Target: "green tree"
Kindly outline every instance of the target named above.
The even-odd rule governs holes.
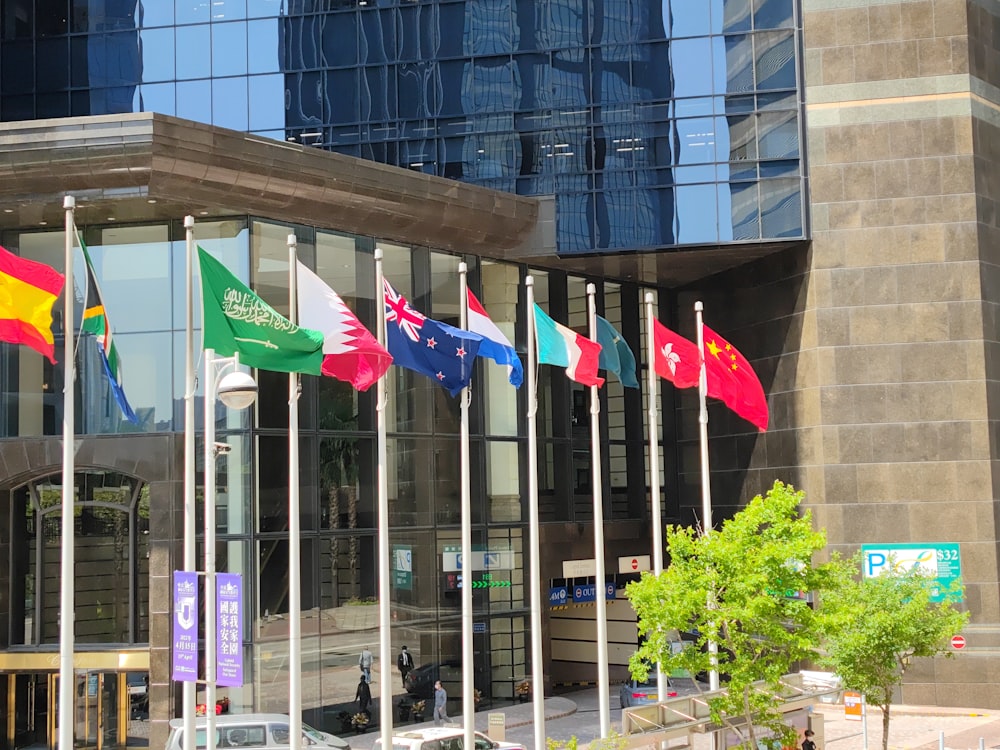
[[[920,657],[954,656],[948,649],[950,637],[960,632],[968,620],[968,613],[959,611],[955,604],[961,600],[962,587],[957,580],[939,603],[934,601],[938,588],[937,581],[915,570],[899,575],[882,575],[872,578],[859,578],[855,562],[854,575],[845,575],[840,584],[822,601],[827,631],[826,656],[822,661],[839,675],[845,687],[863,694],[867,702],[880,707],[883,715],[882,748],[887,750],[892,697],[912,659]]]
[[[810,513],[799,513],[804,494],[778,481],[764,498],[759,495],[718,530],[701,536],[696,529],[668,526],[665,538],[670,564],[659,577],[647,574],[626,591],[638,615],[638,629],[645,640],[630,661],[631,673],[641,679],[659,661],[665,672],[681,668],[694,675],[713,669],[709,643],[718,644],[717,667],[729,688],[708,700],[713,722],[728,724],[746,746],[756,748],[756,729],[762,727],[791,743],[793,734],[779,712],[782,676],[790,672],[794,662],[815,657],[823,632],[818,615],[806,600],[788,595],[793,592],[821,592],[843,576],[837,572],[847,564],[838,559],[817,565],[813,557],[827,545],[824,532],[813,530]],[[679,652],[671,648],[679,630],[696,633],[695,643]]]

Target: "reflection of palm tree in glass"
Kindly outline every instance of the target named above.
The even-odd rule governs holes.
[[[341,529],[341,503],[346,504],[348,529],[358,529],[358,455],[359,447],[357,438],[338,435],[322,439],[320,447],[320,469],[322,496],[326,499],[328,515],[331,529]],[[353,394],[335,395],[330,406],[321,418],[321,425],[340,431],[357,429],[358,415],[354,413]],[[359,550],[357,536],[351,536],[348,541],[347,558],[349,596],[360,597],[359,580]],[[339,603],[341,592],[339,580],[341,541],[335,534],[330,540],[332,586],[335,593],[335,602]]]

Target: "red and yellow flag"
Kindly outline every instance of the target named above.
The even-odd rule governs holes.
[[[760,381],[745,357],[723,338],[705,324],[704,328],[704,353],[707,381],[707,395],[721,400],[732,410],[758,428],[762,433],[768,427],[769,415],[766,398]]]
[[[0,341],[27,345],[47,357],[51,362],[55,363],[52,327],[52,308],[64,284],[64,276],[51,267],[39,262],[16,256],[0,246]]]

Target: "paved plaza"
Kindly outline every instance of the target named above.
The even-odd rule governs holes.
[[[1000,748],[1000,711],[907,706],[893,706],[889,745],[890,750],[940,750],[942,733],[944,750],[971,750]],[[576,735],[582,748],[599,735],[600,725],[598,689],[590,688],[545,699],[546,737],[555,740],[566,740]],[[867,746],[863,722],[845,720],[842,704],[820,704],[814,710],[823,717],[825,741],[818,750],[882,750],[881,712],[870,708],[867,723]],[[506,740],[524,743],[529,750],[545,750],[534,748],[534,730],[532,724],[532,705],[528,703],[485,710],[476,714],[476,729],[486,732],[489,713],[504,713],[506,718]],[[355,750],[369,750],[379,733],[374,731],[347,738]],[[611,728],[621,730],[621,713],[616,685],[610,696]],[[691,750],[711,750],[710,737],[697,734]],[[461,726],[461,716],[451,716],[457,726]],[[411,724],[398,727],[397,731],[415,726]]]

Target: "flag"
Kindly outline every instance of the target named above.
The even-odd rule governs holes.
[[[766,430],[769,418],[767,402],[761,383],[746,358],[729,343],[706,325],[703,325],[704,337],[704,349],[708,396],[721,400],[736,413],[757,427],[762,432]]]
[[[198,246],[203,298],[203,329],[204,347],[214,349],[220,356],[227,357],[238,353],[241,364],[272,371],[318,375],[322,374],[324,336],[321,332],[297,326],[279,314],[235,277],[226,267]]]
[[[297,260],[297,292],[298,322],[305,327],[321,331],[324,336],[321,371],[323,375],[331,376],[349,383],[358,391],[365,391],[387,371],[392,362],[392,356],[361,323],[336,292],[301,262]]]
[[[636,375],[636,361],[634,355],[626,342],[612,324],[601,316],[597,316],[597,339],[601,347],[599,362],[599,368],[614,373],[625,388],[640,388]]]
[[[396,364],[435,379],[454,397],[470,383],[475,358],[478,354],[483,339],[479,334],[461,329],[427,318],[410,307],[406,299],[396,292],[388,280],[383,279],[388,349]]]
[[[64,276],[48,265],[15,255],[0,246],[0,341],[26,345],[42,354],[55,364],[54,349],[55,345],[52,330],[52,308],[64,284]]]
[[[508,366],[508,379],[511,385],[519,388],[523,381],[523,366],[513,346],[507,338],[491,319],[486,311],[472,291],[467,289],[468,313],[468,329],[483,337],[479,351],[479,356],[489,357],[498,364]]]
[[[573,380],[587,386],[601,386],[605,382],[598,375],[601,345],[552,320],[538,305],[534,303],[534,315],[539,363],[552,365],[566,368],[566,376]]]
[[[700,378],[700,359],[697,345],[662,325],[659,321],[653,320],[654,350],[654,369],[657,375],[670,381],[678,388],[688,388],[697,386]]]
[[[133,424],[138,424],[138,418],[128,401],[123,388],[123,368],[113,337],[112,328],[106,312],[101,292],[89,253],[85,244],[74,226],[74,230],[86,264],[87,278],[84,299],[84,308],[81,325],[81,334],[88,333],[94,334],[105,372],[108,378],[113,396],[124,417]]]

